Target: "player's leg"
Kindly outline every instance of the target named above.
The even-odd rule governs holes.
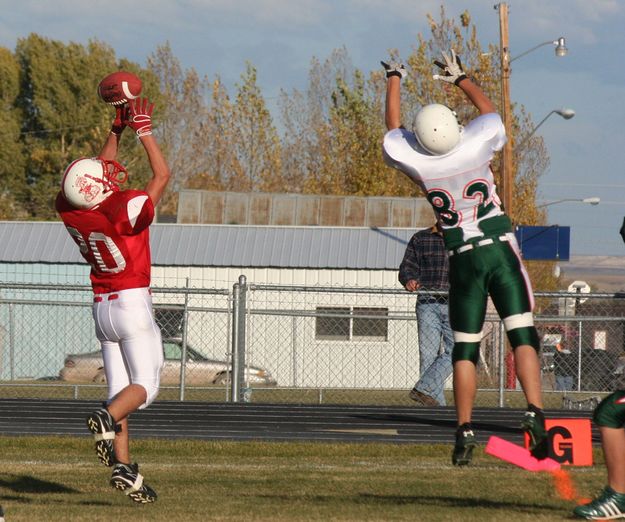
[[[111,341],[101,340],[101,346],[108,391],[108,400],[103,407],[91,413],[87,418],[87,426],[94,435],[96,443],[96,453],[101,462],[108,466],[112,466],[118,457],[117,451],[124,452],[124,447],[119,445],[120,430],[118,425],[121,418],[121,412],[111,410],[111,403],[119,393],[129,385],[129,379],[119,343]]]
[[[482,331],[486,310],[486,302],[487,296],[484,278],[479,266],[474,265],[476,249],[461,254],[450,256],[449,322],[453,332],[454,344],[452,360],[453,364],[454,396],[459,424],[470,422],[474,398],[476,393],[477,385],[476,365],[479,359],[479,351],[482,335]]]
[[[625,390],[618,390],[604,398],[594,411],[593,420],[600,430],[603,450],[608,471],[608,483],[617,492],[625,494]]]
[[[473,406],[477,391],[477,373],[475,363],[469,360],[458,360],[453,363],[453,391],[456,408],[458,426],[471,422]]]
[[[606,464],[608,477],[608,483],[612,489],[621,494],[625,495],[625,428],[620,428],[600,427],[600,431],[602,442],[602,447]]]
[[[111,307],[111,316],[120,339],[120,346],[129,382],[123,389],[119,390],[109,405],[109,411],[119,420],[123,419],[136,410],[147,407],[156,397],[160,381],[160,373],[163,363],[163,351],[160,331],[153,317],[151,298],[147,289],[142,288],[121,291]]]
[[[540,346],[538,336],[533,320],[533,295],[528,275],[521,261],[516,242],[512,236],[507,242],[498,243],[484,250],[492,270],[489,291],[495,306],[502,320],[514,353],[515,369],[528,404],[528,408],[521,426],[529,436],[531,453],[537,458],[546,458],[548,454],[548,443],[544,420],[539,355]]]
[[[486,294],[485,283],[479,263],[475,265],[475,249],[460,254],[451,256],[450,264],[449,319],[455,342],[452,356],[453,370],[453,389],[458,425],[456,433],[456,441],[452,455],[452,463],[456,465],[466,465],[471,461],[473,448],[477,445],[471,425],[472,410],[477,390],[477,376],[476,365],[479,359],[479,351],[486,308]]]
[[[145,390],[141,385],[130,384],[123,389],[113,400],[108,407],[108,411],[116,421],[115,426],[115,438],[113,442],[115,461],[125,463],[130,462],[129,434],[128,425],[128,416],[146,402],[147,395]]]
[[[138,409],[146,403],[147,397],[146,388],[138,384],[129,384],[120,391],[113,399],[108,406],[108,411],[116,420],[119,423],[125,420],[130,414]]]
[[[108,402],[122,389],[129,383],[128,377],[123,358],[116,333],[110,321],[110,300],[105,296],[96,296],[92,310],[94,320],[96,336],[100,342],[108,390],[108,400],[104,407],[96,410],[87,416],[86,422],[88,428],[94,436],[96,453],[100,461],[107,466],[112,466],[115,461],[114,445],[115,433],[115,419],[108,410]]]
[[[609,519],[625,518],[625,390],[620,390],[605,397],[595,410],[593,417],[594,422],[599,426],[602,447],[606,464],[608,477],[608,484],[599,496],[589,504],[577,506],[574,510],[574,514],[580,517],[588,519]]]
[[[516,373],[527,400],[528,404],[533,404],[539,408],[543,408],[542,397],[542,388],[540,370],[540,360],[535,348],[529,345],[522,345],[514,348],[514,358]]]
[[[123,421],[115,441],[120,449],[110,482],[113,487],[124,492],[134,501],[141,503],[153,502],[156,498],[154,490],[145,484],[136,464],[131,463],[129,445],[128,416],[135,411],[146,407],[153,402],[158,392],[160,380],[160,373],[163,363],[163,352],[160,331],[153,318],[151,298],[146,288],[120,292],[119,302],[112,307],[112,312],[118,332],[123,339],[120,344],[130,381],[129,385],[119,392],[109,406],[109,410]]]

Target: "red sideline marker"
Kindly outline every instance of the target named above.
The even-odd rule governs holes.
[[[485,452],[495,457],[520,467],[529,471],[554,471],[560,469],[560,463],[550,458],[539,460],[532,456],[529,450],[496,436],[491,436],[485,448]]]

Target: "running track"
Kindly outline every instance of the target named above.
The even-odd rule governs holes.
[[[450,407],[427,408],[422,407],[334,406],[307,406],[275,404],[237,404],[157,401],[147,409],[133,414],[130,421],[133,437],[152,438],[218,440],[311,441],[422,443],[453,443],[456,423],[454,409]],[[57,435],[90,436],[85,425],[85,416],[101,404],[94,401],[15,399],[0,399],[0,435]],[[499,436],[522,445],[522,435],[519,425],[523,414],[523,410],[478,408],[474,411],[473,426],[478,442],[485,443],[491,435]],[[572,410],[545,411],[548,418],[590,418],[593,412]],[[593,426],[593,444],[599,444],[598,432]]]

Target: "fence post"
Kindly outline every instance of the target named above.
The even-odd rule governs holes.
[[[506,387],[506,378],[508,366],[508,360],[506,356],[506,334],[503,321],[500,320],[499,345],[499,407],[504,408],[504,390]]]
[[[577,387],[577,391],[581,391],[581,387],[582,365],[582,321],[578,319],[578,364]]]
[[[246,337],[246,294],[247,290],[246,279],[245,275],[240,275],[238,282],[233,285],[233,302],[232,353],[231,390],[231,402],[241,402],[242,397],[241,388],[244,381]]]
[[[295,315],[292,318],[292,384],[295,388],[297,384],[297,319]]]
[[[188,316],[189,286],[189,278],[186,278],[186,287],[183,313],[182,336],[181,358],[180,375],[180,389],[179,400],[183,402],[185,398],[186,376],[187,354],[187,330]]]
[[[9,356],[10,378],[11,381],[15,380],[15,331],[14,316],[13,305],[11,302],[9,305]]]

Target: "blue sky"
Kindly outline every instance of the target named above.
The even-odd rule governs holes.
[[[388,49],[397,48],[402,56],[407,56],[415,45],[417,33],[429,34],[425,15],[429,12],[437,15],[442,2],[449,16],[456,16],[468,8],[483,45],[499,42],[499,23],[494,0],[438,0],[123,0],[100,2],[93,0],[19,0],[1,0],[0,45],[13,50],[18,39],[32,32],[57,40],[85,43],[92,37],[112,45],[118,55],[145,64],[146,58],[157,46],[168,41],[185,68],[194,67],[202,76],[219,74],[228,86],[238,81],[248,59],[257,68],[260,86],[270,105],[281,89],[305,88],[311,58],[326,59],[334,49],[345,46],[355,66],[365,71],[377,68],[380,60],[388,56]],[[571,227],[573,255],[625,255],[625,245],[618,234],[625,212],[625,178],[623,164],[625,141],[623,137],[625,69],[623,65],[625,2],[606,0],[508,0],[510,44],[512,58],[542,42],[565,36],[569,52],[566,57],[556,58],[552,46],[544,46],[512,63],[511,100],[524,105],[537,123],[552,110],[564,107],[575,109],[576,117],[567,121],[554,114],[536,131],[544,138],[551,157],[551,166],[539,184],[539,202],[600,196],[601,202],[597,207],[570,201],[549,206],[549,223]]]

